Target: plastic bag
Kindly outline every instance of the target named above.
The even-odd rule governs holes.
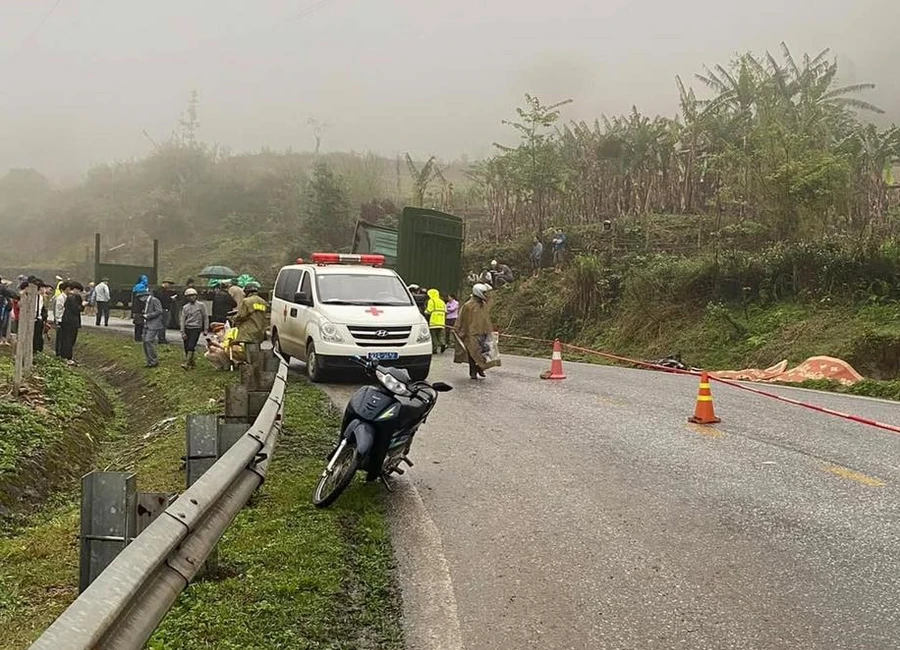
[[[499,335],[496,331],[484,336],[480,343],[482,353],[488,363],[496,363],[499,365],[500,358],[499,343]]]

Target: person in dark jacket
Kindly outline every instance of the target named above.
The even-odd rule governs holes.
[[[35,283],[38,289],[33,338],[33,353],[43,352],[44,346],[44,340],[47,332],[48,310],[45,302],[48,298],[52,287],[37,279]]]
[[[167,280],[162,282],[161,286],[157,290],[155,294],[159,301],[163,309],[163,316],[162,318],[163,328],[159,330],[158,341],[161,344],[168,344],[167,337],[167,329],[170,324],[170,317],[174,304],[174,296],[171,288],[174,282]]]
[[[67,294],[64,305],[63,315],[58,335],[60,339],[60,357],[66,360],[67,365],[77,365],[73,358],[74,348],[81,325],[81,316],[84,306],[81,294],[83,287],[79,282],[70,282],[66,290]]]
[[[228,313],[237,308],[237,304],[221,283],[217,287],[212,300],[212,313],[210,319],[210,323],[225,323],[227,320]]]
[[[149,290],[144,290],[137,295],[142,306],[143,328],[143,347],[146,359],[146,367],[153,368],[159,366],[159,361],[157,353],[158,333],[163,326],[163,310],[159,299],[152,295]]]
[[[134,325],[134,338],[135,342],[142,342],[144,325],[143,313],[144,301],[140,300],[140,296],[149,293],[149,285],[147,275],[141,275],[132,290],[131,303],[132,321]]]
[[[428,299],[427,293],[418,284],[412,284],[407,287],[412,295],[412,296],[417,307],[422,314],[425,315]]]

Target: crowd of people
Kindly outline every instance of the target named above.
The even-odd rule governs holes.
[[[206,358],[215,368],[227,370],[244,361],[244,345],[264,342],[268,323],[269,303],[258,295],[260,285],[252,281],[242,288],[232,281],[220,282],[213,299],[211,316],[190,279],[182,297],[172,290],[173,282],[166,280],[152,291],[147,276],[141,276],[132,289],[131,312],[135,341],[142,344],[147,368],[159,366],[158,344],[168,345],[167,332],[174,322],[181,335],[184,352],[182,367],[187,370],[195,368],[197,348],[202,336],[206,334]],[[109,327],[111,301],[108,277],[95,284],[91,281],[86,288],[78,281],[57,277],[55,287],[36,277],[22,275],[13,280],[0,279],[0,346],[8,346],[19,331],[21,293],[30,285],[36,286],[38,297],[34,315],[35,325],[32,345],[35,353],[43,352],[45,343],[54,340],[54,353],[69,365],[76,366],[75,349],[83,315],[94,317],[96,326]]]
[[[151,291],[144,275],[133,288],[132,315],[135,341],[142,343],[148,369],[159,366],[158,345],[168,343],[166,333],[172,322],[172,310],[181,303],[177,319],[184,352],[182,367],[187,370],[195,369],[197,348],[201,338],[205,333],[206,351],[203,356],[217,369],[227,370],[245,361],[245,344],[260,344],[265,340],[268,321],[269,303],[258,294],[261,285],[251,281],[242,288],[229,279],[218,283],[213,296],[211,314],[190,279],[183,294],[183,300],[176,300],[177,296],[172,290],[173,283],[165,280],[157,291]]]
[[[481,283],[489,285],[493,288],[500,288],[512,284],[516,278],[514,273],[509,265],[495,259],[490,262],[489,268],[479,273],[473,271],[467,276],[467,280],[470,284]],[[567,246],[567,238],[561,229],[556,228],[550,242],[553,266],[556,273],[561,273],[565,261]],[[534,235],[529,253],[529,260],[531,268],[531,274],[534,278],[541,273],[544,263],[544,245],[540,236]]]
[[[78,365],[74,359],[74,350],[81,324],[81,315],[85,308],[83,295],[85,288],[81,283],[56,277],[57,283],[55,287],[34,276],[20,275],[13,281],[0,278],[0,345],[9,347],[12,338],[18,336],[20,323],[27,315],[21,313],[21,293],[30,286],[34,286],[37,292],[33,317],[34,323],[32,346],[34,353],[44,352],[45,341],[51,341],[51,332],[55,332],[54,343],[54,353],[69,365]]]

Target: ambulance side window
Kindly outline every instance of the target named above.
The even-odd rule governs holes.
[[[294,296],[297,290],[299,284],[301,271],[297,269],[289,269],[282,272],[276,283],[275,294],[276,297],[291,303],[294,303]]]
[[[311,301],[313,298],[311,284],[311,273],[307,272],[304,273],[300,289],[300,292],[304,293]]]

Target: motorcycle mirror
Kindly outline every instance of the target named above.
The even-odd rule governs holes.
[[[438,392],[448,392],[454,389],[453,387],[443,382],[436,382],[431,385],[434,390]]]

